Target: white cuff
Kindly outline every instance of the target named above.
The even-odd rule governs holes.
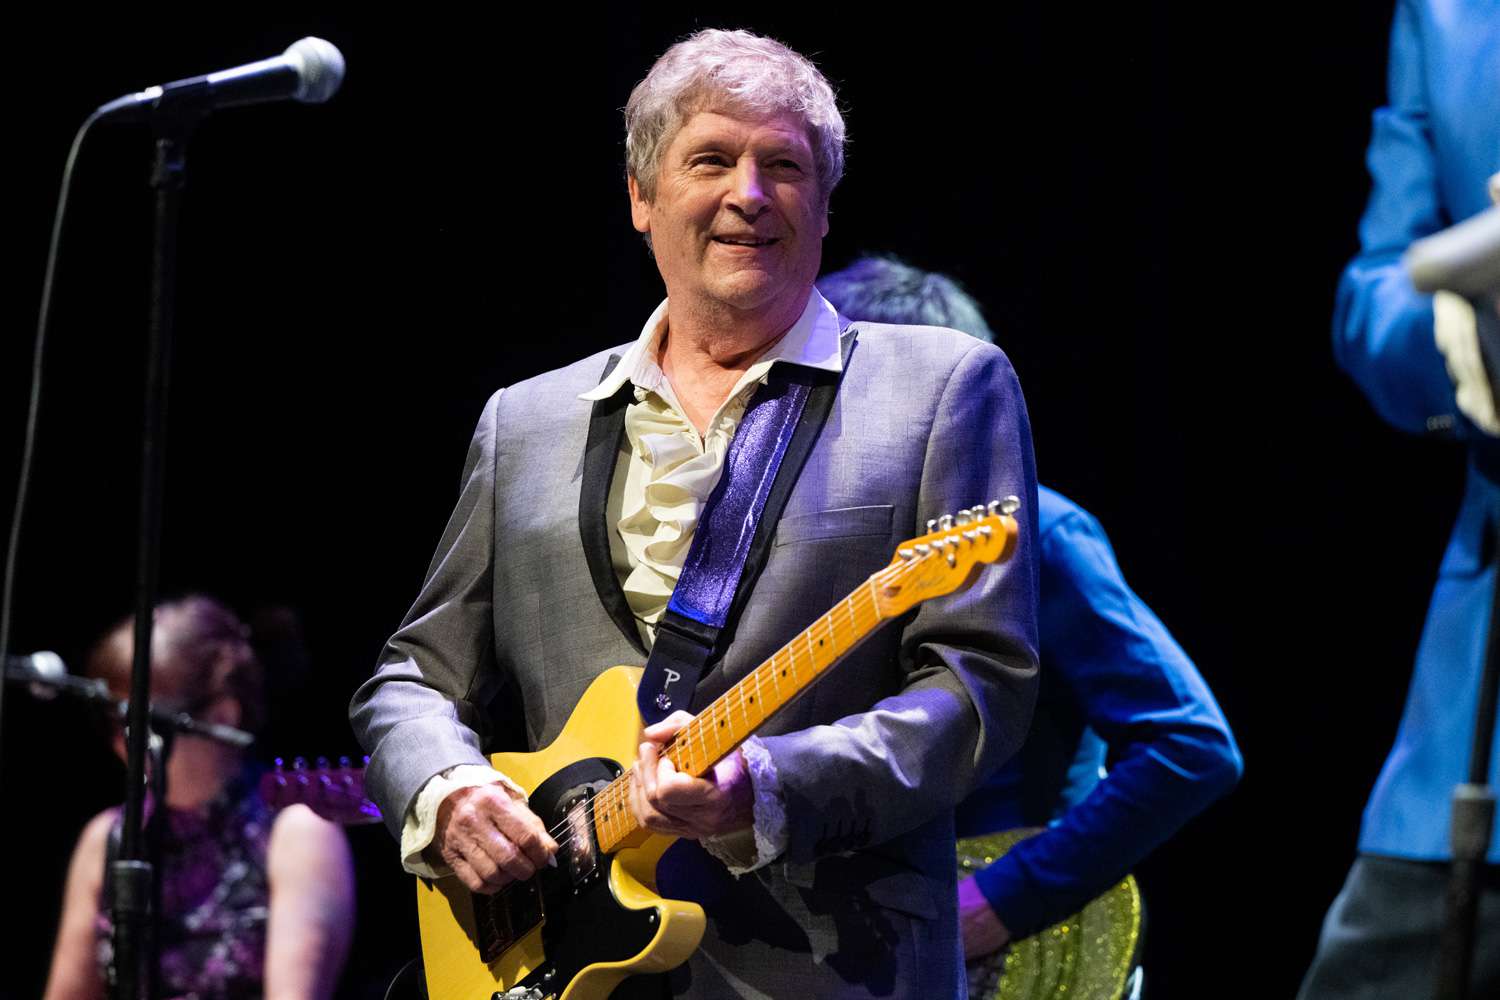
[[[429,779],[419,792],[404,821],[400,845],[403,868],[409,873],[426,878],[440,878],[453,874],[447,865],[430,865],[422,854],[434,839],[438,808],[448,796],[459,789],[497,783],[504,785],[522,801],[526,801],[525,792],[505,775],[486,765],[463,764],[448,768]]]
[[[748,769],[753,791],[753,846],[743,831],[701,841],[705,850],[724,864],[730,873],[737,877],[769,864],[785,851],[788,840],[785,810],[778,776],[770,754],[759,740],[752,736],[741,745],[740,750]]]
[[[1491,435],[1500,435],[1500,420],[1479,346],[1475,310],[1465,298],[1451,292],[1439,291],[1434,295],[1434,338],[1455,387],[1455,399],[1459,410],[1484,432]]]

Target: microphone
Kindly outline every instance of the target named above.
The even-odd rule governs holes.
[[[1495,206],[1454,226],[1413,243],[1404,256],[1403,262],[1416,289],[1423,292],[1434,292],[1441,289],[1461,294],[1471,299],[1479,299],[1500,294],[1500,206]]]
[[[50,700],[63,692],[87,701],[103,704],[108,712],[123,720],[128,716],[128,700],[114,698],[102,680],[74,676],[68,672],[63,661],[55,652],[43,651],[24,656],[6,656],[4,663],[4,680],[27,684],[34,696],[41,700]],[[197,719],[185,713],[165,709],[152,704],[149,709],[152,726],[159,731],[189,733],[238,747],[248,747],[254,740],[253,734],[228,726]]]
[[[55,652],[42,651],[22,656],[7,655],[4,664],[5,680],[27,684],[32,694],[40,700],[50,700],[64,692],[94,701],[106,701],[110,698],[106,685],[100,680],[77,677],[69,673],[62,659]]]
[[[344,57],[334,45],[320,38],[306,37],[294,43],[280,56],[213,73],[155,86],[104,104],[94,113],[99,117],[119,121],[145,121],[161,115],[200,114],[219,108],[290,99],[305,103],[323,103],[333,96],[341,85],[345,71]]]

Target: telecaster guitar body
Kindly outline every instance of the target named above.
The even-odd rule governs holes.
[[[656,862],[675,838],[650,834],[640,846],[604,855],[588,822],[579,822],[583,804],[634,761],[639,746],[640,720],[634,706],[641,668],[617,666],[595,678],[554,743],[535,753],[494,754],[492,764],[527,791],[530,803],[559,843],[558,865],[526,883],[514,883],[493,897],[470,893],[458,879],[418,880],[418,912],[429,993],[433,1000],[484,999],[514,986],[533,987],[560,1000],[603,1000],[626,975],[667,971],[686,960],[702,938],[706,918],[697,903],[660,898],[654,890]]]
[[[705,933],[705,914],[696,903],[663,898],[655,892],[656,863],[674,839],[641,829],[630,808],[632,778],[627,769],[637,756],[642,724],[635,703],[642,669],[617,665],[601,674],[586,690],[559,736],[540,752],[493,755],[492,764],[526,790],[530,804],[559,845],[556,864],[524,882],[513,882],[493,896],[470,893],[456,877],[418,881],[419,925],[430,1000],[485,1000],[518,987],[555,1000],[603,1000],[627,975],[667,971],[687,960]],[[679,772],[700,777],[880,626],[922,601],[966,587],[984,565],[1007,559],[1016,547],[1015,497],[931,521],[928,533],[899,546],[891,562],[700,712],[661,749]]]

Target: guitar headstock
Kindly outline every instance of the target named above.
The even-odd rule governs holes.
[[[1009,497],[928,520],[928,533],[901,543],[890,565],[875,576],[877,602],[882,617],[893,617],[928,599],[957,591],[970,583],[980,566],[1008,559],[1015,550],[1019,529],[1014,515],[1021,505],[1018,497]]]
[[[288,768],[283,758],[276,758],[274,770],[262,776],[259,786],[261,798],[273,809],[278,810],[294,804],[306,805],[323,818],[335,823],[350,825],[380,822],[381,816],[378,807],[365,796],[363,782],[364,766],[354,766],[348,757],[341,757],[336,765],[331,766],[326,758],[320,758],[310,767],[304,758],[297,757]]]

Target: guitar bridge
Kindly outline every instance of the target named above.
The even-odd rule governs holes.
[[[543,916],[541,888],[537,880],[533,878],[520,882],[514,882],[492,895],[473,893],[472,898],[477,936],[476,944],[483,960],[487,964],[494,961],[525,934],[542,922]]]
[[[543,923],[549,911],[555,910],[559,920],[566,909],[561,899],[579,896],[608,871],[594,832],[591,807],[594,794],[620,773],[620,767],[612,762],[590,760],[567,767],[534,791],[530,797],[530,804],[547,827],[555,831],[561,826],[557,868],[543,868],[528,880],[511,883],[494,895],[471,894],[476,932],[475,943],[484,963],[491,964],[524,936]]]

